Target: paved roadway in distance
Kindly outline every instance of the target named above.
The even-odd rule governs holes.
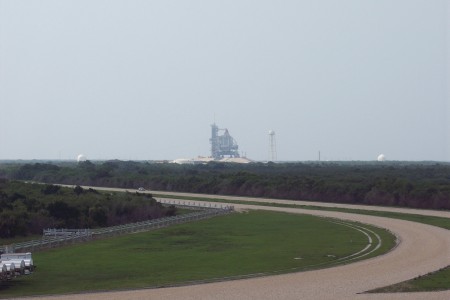
[[[244,210],[255,209],[314,215],[354,221],[370,224],[388,229],[395,234],[400,241],[399,245],[392,251],[384,255],[350,264],[326,269],[247,279],[186,286],[155,289],[145,289],[129,291],[108,292],[50,297],[35,297],[32,299],[103,299],[107,300],[118,299],[226,299],[352,299],[450,299],[450,291],[417,293],[375,294],[360,294],[366,291],[407,280],[437,270],[450,264],[450,235],[448,230],[428,225],[402,220],[381,217],[338,212],[239,204],[233,204],[237,210]],[[262,199],[220,196],[205,196],[212,198],[242,199],[254,201],[323,206],[392,211],[419,214],[450,217],[450,212],[428,211],[393,208],[334,204],[268,199]],[[182,194],[192,196],[193,194]],[[163,192],[153,192],[158,194]]]

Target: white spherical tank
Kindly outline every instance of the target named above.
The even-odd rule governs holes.
[[[381,162],[386,160],[384,159],[386,159],[384,154],[380,154],[377,158],[378,161]]]
[[[87,160],[86,156],[82,154],[79,154],[77,157],[77,162],[83,162]]]
[[[274,134],[275,136],[275,132],[273,130],[269,130],[269,133],[268,134],[273,136]]]

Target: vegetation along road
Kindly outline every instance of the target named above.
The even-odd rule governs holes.
[[[450,236],[446,229],[410,221],[367,215],[333,211],[305,209],[293,207],[279,207],[275,206],[280,203],[284,204],[307,205],[309,203],[283,201],[271,199],[262,200],[258,199],[220,196],[221,199],[232,200],[237,210],[249,210],[253,209],[315,215],[365,223],[388,229],[394,233],[399,239],[399,244],[394,250],[384,255],[350,264],[326,269],[247,279],[168,288],[75,295],[69,295],[57,298],[70,299],[186,299],[343,299],[450,299],[450,291],[418,293],[372,294],[363,293],[370,290],[417,277],[450,265]],[[450,212],[427,211],[393,208],[377,208],[386,211],[394,211],[404,213],[430,215],[450,218]],[[273,204],[274,206],[238,203],[239,200],[263,201]],[[177,196],[206,197],[210,198],[218,196],[211,196],[187,194]],[[368,209],[365,207],[350,205],[351,209]],[[192,200],[184,200],[176,199],[177,202],[192,202]],[[169,201],[166,194],[160,201]],[[320,204],[326,206],[333,207],[337,204]]]

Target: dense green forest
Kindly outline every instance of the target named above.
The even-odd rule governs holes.
[[[175,207],[164,207],[149,194],[135,193],[100,193],[93,189],[84,189],[79,186],[71,189],[49,184],[33,184],[0,179],[0,238],[8,238],[33,234],[42,234],[42,230],[46,228],[92,228],[116,225],[173,215],[177,212]]]
[[[144,187],[150,190],[158,190],[261,197],[268,197],[288,199],[391,206],[437,209],[450,209],[450,163],[422,162],[323,162],[287,163],[253,163],[249,164],[213,163],[194,165],[184,165],[128,161],[116,161],[94,162],[86,161],[78,164],[74,162],[0,162],[0,177],[21,180],[31,180],[41,182],[128,188]]]

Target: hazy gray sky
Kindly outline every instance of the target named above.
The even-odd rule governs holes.
[[[320,149],[323,160],[373,160],[382,152],[391,160],[450,160],[450,7],[449,0],[383,0],[237,1],[156,0],[152,1],[114,0],[36,1],[0,0],[0,159],[73,159],[82,152],[90,159],[163,159],[188,158],[210,154],[210,125],[215,121],[222,128],[227,128],[250,159],[264,160],[268,159],[269,129],[276,131],[278,160],[316,160]]]

